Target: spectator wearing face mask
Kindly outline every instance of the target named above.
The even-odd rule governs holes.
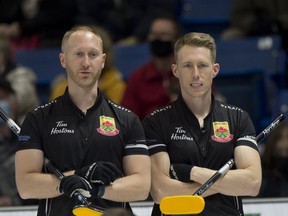
[[[288,197],[288,123],[284,122],[271,134],[266,143],[263,155],[263,180],[259,196],[262,197]]]
[[[122,101],[122,105],[134,112],[142,119],[148,114],[157,108],[165,106],[170,102],[169,89],[173,79],[175,79],[172,73],[171,66],[174,62],[174,58],[173,47],[176,40],[181,34],[181,26],[173,16],[167,15],[160,15],[152,20],[147,38],[149,44],[152,57],[151,61],[150,61],[136,69],[129,78],[127,82],[127,87]]]

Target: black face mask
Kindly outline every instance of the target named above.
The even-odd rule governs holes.
[[[288,158],[286,157],[272,157],[272,159],[271,163],[272,167],[276,169],[281,173],[286,176],[288,176]]]
[[[173,54],[173,42],[171,41],[165,41],[156,39],[150,42],[150,49],[153,55],[159,57],[166,57],[172,54]]]

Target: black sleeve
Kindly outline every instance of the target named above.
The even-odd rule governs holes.
[[[145,118],[142,123],[145,133],[147,145],[148,146],[149,154],[152,155],[162,151],[167,151],[167,148],[162,135],[163,133],[161,128],[161,124],[158,117],[154,116],[149,116]]]

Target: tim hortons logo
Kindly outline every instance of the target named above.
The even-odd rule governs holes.
[[[175,133],[172,133],[171,138],[171,140],[186,140],[193,141],[193,138],[192,137],[188,137],[186,134],[186,132],[183,128],[182,130],[182,127],[175,127]]]

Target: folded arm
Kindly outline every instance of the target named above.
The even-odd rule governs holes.
[[[261,164],[259,153],[254,149],[247,146],[239,146],[235,148],[234,157],[236,168],[237,169],[228,171],[226,175],[222,178],[221,178],[210,187],[219,193],[227,195],[236,196],[256,196],[259,192],[261,184],[262,177]],[[214,170],[194,166],[192,169],[191,176],[193,180],[201,184],[208,180],[216,171]]]
[[[178,180],[172,179],[169,174],[170,164],[170,160],[167,152],[160,152],[151,156],[152,170],[152,177],[151,194],[154,201],[154,202],[159,203],[163,198],[167,196],[182,195],[191,195],[202,185],[198,183],[188,183],[182,182]],[[210,190],[210,191],[203,194],[203,196],[207,196],[212,194],[216,192],[212,190]]]
[[[105,187],[105,192],[103,198],[114,201],[123,202],[128,202],[135,201],[144,200],[148,197],[150,188],[151,180],[151,166],[150,157],[146,155],[128,155],[123,158],[124,177],[116,179],[113,183]]]
[[[60,180],[56,176],[52,174],[48,174],[42,173],[44,162],[44,158],[42,150],[30,149],[28,150],[22,150],[17,152],[15,158],[16,180],[17,188],[21,197],[24,199],[35,199],[50,198],[55,197],[61,195],[56,189],[59,185]]]

